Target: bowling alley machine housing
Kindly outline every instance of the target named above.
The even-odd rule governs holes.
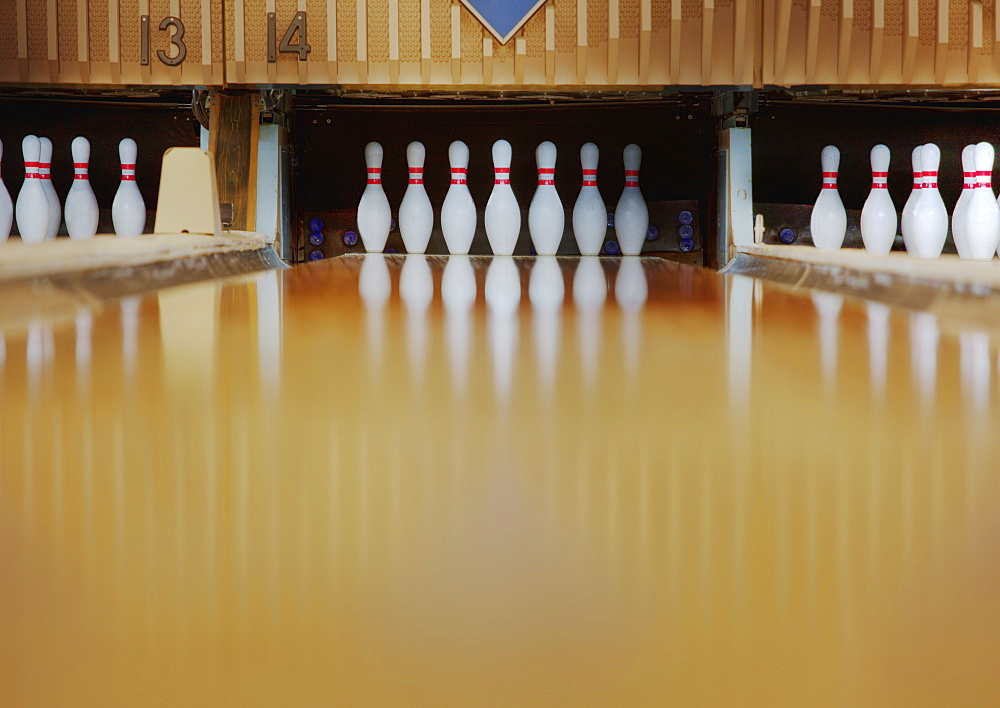
[[[17,2],[0,7],[0,93],[4,104],[2,176],[13,195],[24,177],[17,146],[26,133],[49,136],[55,145],[51,179],[63,199],[73,178],[69,144],[77,134],[91,139],[90,176],[102,210],[100,232],[109,232],[110,207],[119,176],[115,145],[127,135],[139,142],[138,178],[153,225],[163,152],[170,146],[201,146],[214,154],[224,228],[266,234],[288,264],[356,252],[356,207],[365,183],[364,144],[374,140],[384,145],[383,184],[392,209],[397,210],[407,183],[405,146],[415,139],[426,145],[425,186],[437,212],[449,186],[448,144],[461,139],[470,146],[469,186],[481,216],[471,253],[489,253],[481,218],[493,181],[490,145],[500,137],[513,144],[511,183],[524,215],[516,255],[530,253],[526,213],[536,184],[534,149],[544,139],[558,146],[555,181],[568,216],[559,254],[576,255],[570,214],[580,186],[579,146],[593,141],[601,150],[597,181],[610,213],[623,186],[622,148],[630,142],[642,147],[641,188],[649,208],[651,229],[643,253],[719,268],[756,245],[809,244],[809,210],[821,185],[819,154],[826,143],[841,148],[839,188],[849,214],[846,247],[860,247],[859,213],[870,185],[868,150],[880,141],[892,149],[888,189],[900,209],[910,188],[909,149],[933,141],[941,147],[940,189],[950,209],[961,190],[960,147],[995,137],[1000,75],[997,20],[979,3],[813,3],[772,0],[682,3],[665,0],[551,0],[525,4],[523,16],[487,17],[474,0],[347,0],[259,5],[242,1],[127,4],[79,1],[73,6]],[[427,253],[447,253],[437,218]],[[605,253],[615,253],[615,230],[609,226]],[[386,247],[404,252],[397,228]]]

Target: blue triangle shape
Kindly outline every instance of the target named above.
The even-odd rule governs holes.
[[[545,0],[461,0],[470,9],[501,43],[506,43],[510,38],[539,7],[544,4]]]

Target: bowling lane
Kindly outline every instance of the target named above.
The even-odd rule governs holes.
[[[997,331],[962,328],[941,316],[715,273],[660,260],[365,256],[176,287],[114,301],[76,303],[69,292],[35,316],[0,320],[0,704],[545,704],[996,705],[1000,695],[992,670],[1000,659],[997,408]]]

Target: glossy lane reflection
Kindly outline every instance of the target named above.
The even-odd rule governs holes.
[[[1000,700],[991,669],[999,661],[995,529],[1000,493],[994,331],[953,326],[946,318],[638,258],[535,259],[406,257],[371,254],[70,308],[65,316],[0,323],[0,529],[0,703],[21,704],[525,704],[992,704]]]

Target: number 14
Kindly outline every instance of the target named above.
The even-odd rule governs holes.
[[[268,54],[267,61],[274,64],[277,60],[277,52],[286,53],[297,53],[299,61],[306,61],[311,48],[307,41],[307,21],[306,12],[300,12],[296,13],[283,35],[279,43],[277,42],[276,17],[274,12],[267,12],[267,46]],[[298,32],[298,43],[292,45],[292,39]]]

